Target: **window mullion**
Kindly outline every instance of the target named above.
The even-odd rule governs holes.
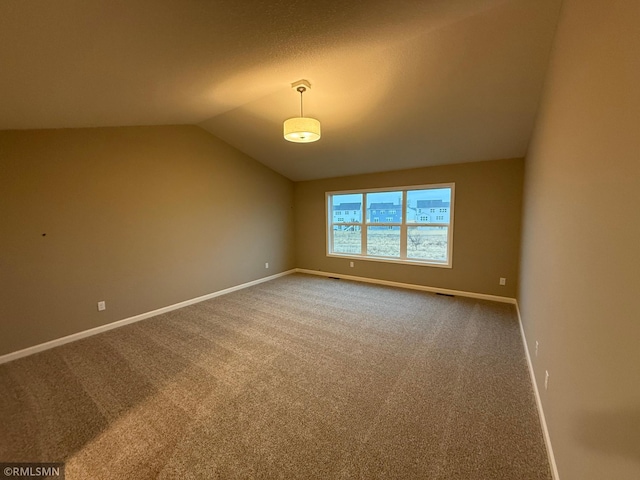
[[[400,239],[400,259],[407,259],[407,220],[406,216],[407,208],[407,191],[403,189],[402,194],[402,200],[401,204],[402,214],[401,218]]]
[[[361,241],[361,255],[367,255],[367,195],[366,191],[363,195],[362,216]]]

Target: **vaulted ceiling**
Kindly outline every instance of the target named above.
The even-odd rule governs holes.
[[[0,0],[0,129],[74,128],[79,127],[184,124],[196,124],[294,181],[431,165],[524,156],[531,136],[555,30],[561,0],[369,0],[365,1],[231,0]],[[282,121],[299,113],[299,95],[289,85],[300,79],[309,79],[313,87],[304,95],[305,113],[322,121],[322,140],[312,144],[291,144],[282,138]]]

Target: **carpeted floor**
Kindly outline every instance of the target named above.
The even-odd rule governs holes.
[[[0,461],[65,461],[67,479],[349,479],[538,480],[551,478],[514,307],[510,305],[294,274],[0,366]]]

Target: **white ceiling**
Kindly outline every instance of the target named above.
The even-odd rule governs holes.
[[[558,15],[561,0],[373,0],[363,1],[235,0],[0,0],[0,129],[64,128],[133,125],[197,124],[294,181],[440,164],[524,156],[532,131]],[[322,140],[313,144],[292,144],[282,139],[282,121],[299,113],[299,96],[289,85],[302,78],[310,80],[313,88],[304,95],[305,113],[322,121]]]

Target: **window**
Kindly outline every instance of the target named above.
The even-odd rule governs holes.
[[[454,194],[454,184],[446,184],[400,187],[389,189],[362,190],[346,192],[327,192],[327,256],[356,257],[366,260],[451,267],[452,263]],[[345,209],[344,205],[348,205],[355,215],[346,222],[343,217],[338,218],[333,214],[338,208]],[[420,212],[438,212],[438,215],[425,215]],[[385,217],[379,217],[383,212],[388,212]]]

